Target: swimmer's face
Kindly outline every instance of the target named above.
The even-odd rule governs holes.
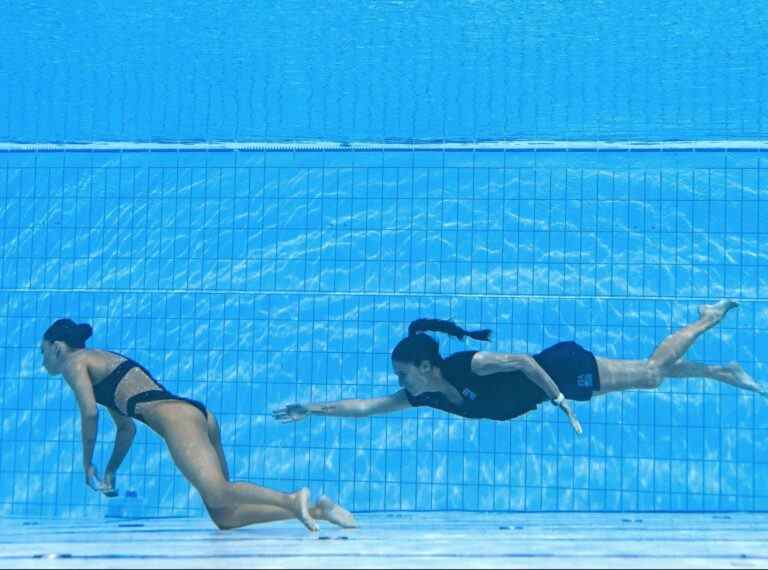
[[[55,343],[50,342],[44,339],[41,343],[40,349],[43,356],[43,366],[50,375],[55,375],[60,373],[61,367],[61,348]]]
[[[413,395],[418,395],[427,390],[432,383],[436,368],[427,360],[423,361],[418,365],[411,363],[406,363],[392,360],[393,369],[398,378],[399,385],[404,388]]]

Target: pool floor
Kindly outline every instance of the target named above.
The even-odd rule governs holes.
[[[768,566],[768,513],[753,514],[741,513],[499,513],[433,512],[358,514],[360,529],[342,530],[323,522],[319,533],[310,534],[294,521],[264,524],[231,531],[218,531],[208,519],[115,519],[75,521],[22,518],[0,518],[0,568],[340,568],[735,568],[758,568]]]

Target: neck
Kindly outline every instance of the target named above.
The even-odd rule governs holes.
[[[447,393],[452,387],[442,375],[439,369],[429,378],[428,384],[427,382],[420,393],[433,392]]]
[[[60,359],[61,367],[64,368],[69,364],[73,356],[81,350],[76,348],[69,348],[66,352],[62,352]]]

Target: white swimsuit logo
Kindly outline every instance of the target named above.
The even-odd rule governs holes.
[[[581,374],[577,376],[577,386],[584,388],[593,388],[593,378],[591,373],[587,373],[585,374]]]

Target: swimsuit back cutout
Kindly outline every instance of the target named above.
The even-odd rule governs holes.
[[[122,414],[145,422],[144,418],[134,410],[138,404],[152,401],[167,400],[183,401],[193,405],[203,413],[207,420],[208,412],[204,405],[198,401],[174,395],[155,379],[148,370],[135,361],[118,353],[110,351],[114,355],[124,358],[106,378],[93,387],[96,402]],[[137,379],[124,377],[134,368],[138,368],[144,372],[147,378]],[[118,388],[123,380],[140,384],[136,386],[122,386],[120,391],[126,391],[130,396],[117,398]]]

